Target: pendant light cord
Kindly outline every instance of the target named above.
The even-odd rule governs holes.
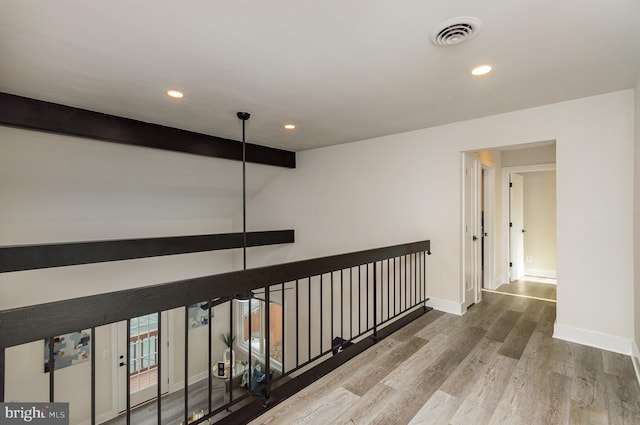
[[[238,112],[237,114],[238,118],[242,120],[242,165],[243,163],[242,172],[242,176],[243,208],[243,270],[247,270],[247,256],[246,252],[247,246],[246,218],[246,151],[245,128],[245,122],[249,119],[250,115],[248,112]]]

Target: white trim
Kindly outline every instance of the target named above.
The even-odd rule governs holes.
[[[118,415],[117,411],[110,411],[106,412],[96,416],[96,423],[99,424],[105,422],[114,418],[118,416]],[[85,420],[78,423],[78,425],[89,425],[91,424],[91,420],[90,418]]]
[[[496,237],[495,202],[495,167],[481,163],[481,173],[487,172],[485,178],[483,178],[484,185],[482,189],[484,200],[484,230],[487,235],[483,240],[485,244],[484,257],[484,272],[483,281],[485,288],[495,289],[496,278],[495,277],[495,253],[496,246],[495,241]],[[480,293],[482,288],[477,288]]]
[[[434,298],[430,297],[430,299],[426,303],[427,306],[443,312],[458,315],[460,316],[466,312],[466,309],[464,309],[463,304],[458,302],[442,299]]]
[[[632,357],[632,363],[633,363],[636,374],[639,383],[640,385],[640,351],[635,341],[632,341],[632,348],[633,352]]]
[[[548,278],[553,279],[557,279],[557,271],[555,270],[533,269],[525,267],[525,276]]]
[[[204,371],[189,377],[189,384],[191,385],[208,378],[207,370]],[[169,393],[175,392],[184,388],[184,379],[179,381],[174,384],[170,385],[169,389]]]
[[[583,329],[555,323],[553,336],[554,338],[589,346],[626,355],[632,355],[632,347],[633,341],[630,339]]]

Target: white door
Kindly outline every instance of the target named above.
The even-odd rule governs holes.
[[[158,313],[137,317],[130,320],[130,338],[127,342],[127,333],[126,322],[119,322],[118,327],[118,357],[117,361],[118,373],[118,410],[121,412],[126,410],[126,398],[127,378],[130,383],[130,406],[135,406],[157,397],[158,386],[158,371],[161,371],[161,392],[165,394],[168,390],[168,377],[167,373],[168,355],[167,343],[168,339],[167,312],[163,312],[161,316],[162,323],[160,339],[158,336]],[[126,364],[126,355],[128,349],[130,354],[129,365]],[[158,350],[162,347],[162,355],[158,356]],[[160,356],[161,364],[157,364]]]
[[[464,257],[463,269],[464,285],[464,307],[467,308],[471,305],[477,302],[477,292],[479,288],[480,267],[480,244],[479,193],[479,160],[473,155],[465,152],[463,163],[464,172],[463,177],[463,212],[464,216],[463,235]]]
[[[521,280],[524,276],[524,235],[525,231],[524,226],[523,212],[524,208],[523,191],[523,175],[511,173],[510,178],[510,266],[510,282]]]

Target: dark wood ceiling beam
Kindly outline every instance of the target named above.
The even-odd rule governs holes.
[[[41,244],[14,246],[0,246],[0,273],[56,267],[124,260],[191,253],[239,248],[243,248],[243,233],[233,233],[152,238],[121,240],[113,240],[51,244]],[[273,231],[247,232],[247,247],[253,247],[289,243],[293,243],[295,238],[294,230],[277,230]]]
[[[43,101],[0,92],[0,125],[87,138],[123,144],[153,148],[240,161],[242,160],[242,144],[238,141],[130,119]],[[246,162],[292,168],[296,167],[295,152],[246,143]]]

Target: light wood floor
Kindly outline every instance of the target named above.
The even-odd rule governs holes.
[[[552,284],[533,281],[526,279],[516,281],[512,283],[501,284],[495,291],[509,294],[531,296],[533,297],[546,299],[556,301],[556,285]]]
[[[471,425],[538,424],[640,424],[640,389],[629,357],[551,338],[555,314],[555,303],[492,293],[484,293],[484,300],[461,317],[433,311],[415,321],[255,420],[250,424],[385,424],[467,424]]]

